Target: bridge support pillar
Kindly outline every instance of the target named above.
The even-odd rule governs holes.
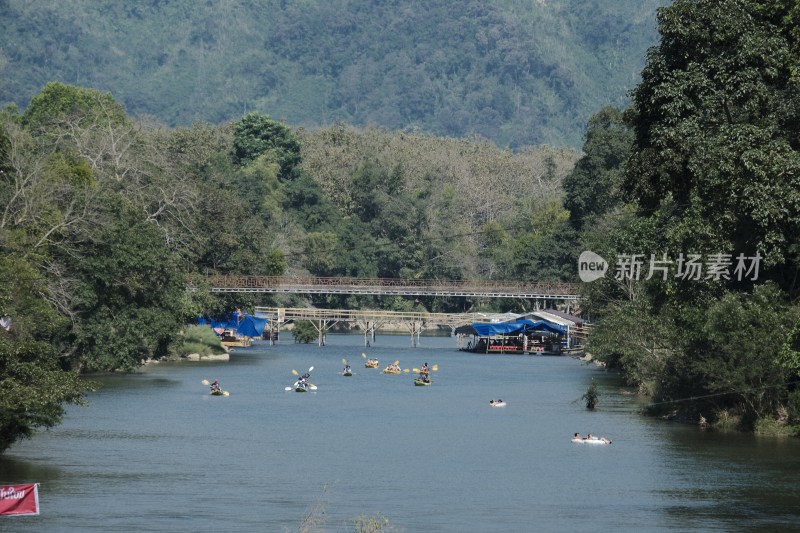
[[[423,328],[422,326],[422,322],[416,321],[412,321],[408,324],[411,334],[411,346],[415,348],[419,345],[420,335]]]
[[[316,323],[312,322],[315,328],[318,332],[318,346],[324,346],[327,331],[333,327],[339,320],[335,320],[329,321],[325,319],[321,319]]]

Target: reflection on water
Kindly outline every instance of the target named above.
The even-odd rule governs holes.
[[[794,479],[800,471],[798,441],[709,432],[641,417],[638,402],[612,375],[568,357],[475,355],[456,351],[455,338],[423,337],[415,349],[406,335],[382,335],[367,349],[360,335],[330,335],[326,347],[293,344],[289,338],[233,352],[230,363],[157,364],[131,376],[101,376],[102,388],[91,395],[89,407],[70,407],[64,424],[15,445],[0,461],[3,482],[39,481],[42,516],[0,520],[0,531],[134,531],[191,531],[214,528],[230,531],[296,531],[302,517],[314,506],[324,506],[325,531],[353,531],[352,518],[381,512],[401,530],[430,532],[551,531],[597,528],[615,531],[793,529],[800,500]],[[393,376],[363,367],[362,352],[384,364],[398,359],[402,368],[439,364],[432,387],[413,387],[411,372]],[[317,393],[284,392],[296,377],[290,371],[310,368]],[[609,446],[574,445],[568,439],[576,431],[607,436],[615,442]],[[597,410],[586,411],[580,398],[593,377],[602,390]],[[218,379],[230,397],[211,397],[203,379]],[[355,370],[354,377],[341,377],[341,359],[346,357]],[[503,398],[509,406],[494,410],[488,403],[491,398]]]

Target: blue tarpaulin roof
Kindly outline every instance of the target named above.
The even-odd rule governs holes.
[[[264,318],[259,318],[245,313],[244,317],[239,324],[237,328],[237,332],[238,334],[250,337],[260,337],[265,329],[268,319]]]
[[[493,323],[486,323],[478,322],[474,323],[470,326],[465,326],[456,330],[457,333],[464,333],[476,335],[480,337],[487,337],[504,335],[509,336],[514,336],[525,332],[538,331],[545,331],[565,335],[566,330],[557,325],[544,321],[533,321],[524,319],[509,322]]]
[[[257,337],[261,336],[268,322],[268,318],[262,318],[256,317],[247,313],[234,312],[226,317],[211,318],[199,317],[197,320],[199,324],[205,324],[209,325],[216,330],[220,329],[225,330],[233,329],[240,335],[250,337]]]

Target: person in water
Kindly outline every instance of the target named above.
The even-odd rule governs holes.
[[[217,379],[216,381],[216,378],[210,386],[211,391],[213,392],[217,392],[221,391],[221,388]]]

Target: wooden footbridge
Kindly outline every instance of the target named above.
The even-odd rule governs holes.
[[[551,282],[540,283],[496,280],[428,280],[406,279],[295,276],[265,276],[213,275],[206,278],[212,292],[296,294],[335,294],[495,298],[534,299],[537,308],[546,301],[573,301],[579,298],[578,284]],[[354,324],[363,331],[366,347],[374,340],[376,330],[387,324],[399,324],[411,333],[412,346],[417,346],[422,331],[427,328],[449,328],[452,336],[458,326],[489,320],[486,314],[476,313],[453,314],[449,313],[396,312],[376,310],[338,310],[332,309],[255,307],[256,316],[269,318],[270,339],[274,339],[284,324],[304,319],[314,325],[319,335],[319,344],[323,346],[326,333],[338,323]]]
[[[207,278],[213,292],[285,293],[290,294],[345,294],[454,297],[513,298],[560,301],[578,300],[579,295],[578,284],[553,282],[528,282],[493,280],[429,280],[374,278],[320,277],[304,276],[258,276],[214,275]]]
[[[256,316],[268,318],[270,330],[269,338],[274,339],[285,324],[303,319],[313,324],[318,334],[318,345],[324,345],[327,332],[339,323],[353,324],[363,331],[365,347],[375,340],[376,330],[387,324],[395,324],[406,329],[411,334],[411,347],[417,347],[422,330],[449,328],[451,337],[455,334],[455,330],[460,326],[489,321],[491,316],[481,313],[437,313],[373,310],[352,310],[304,308],[254,307]],[[578,326],[568,329],[568,335],[584,340],[589,331],[587,326]],[[463,339],[459,338],[459,348],[462,348],[461,343]]]

